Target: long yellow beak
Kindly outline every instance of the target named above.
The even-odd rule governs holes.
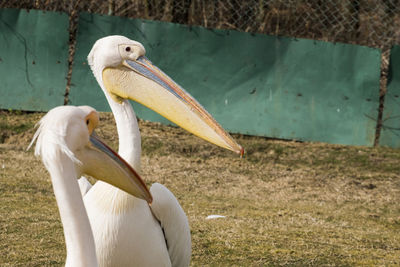
[[[81,172],[108,183],[138,198],[144,199],[146,201],[151,204],[152,200],[152,196],[147,187],[137,172],[124,160],[115,152],[97,137],[93,133],[90,137],[90,141],[83,150],[76,152],[76,157],[83,163],[81,166]]]
[[[158,113],[169,120],[197,136],[217,145],[243,155],[244,151],[242,147],[238,144],[194,98],[162,71],[150,62],[146,57],[140,56],[136,61],[126,60],[123,62],[123,66],[105,68],[102,74],[103,82],[105,87],[110,93],[114,100],[119,101],[123,99],[130,99],[140,103]]]

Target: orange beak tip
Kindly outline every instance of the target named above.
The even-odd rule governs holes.
[[[240,158],[243,158],[244,154],[244,152],[245,152],[243,147],[240,146],[240,153],[239,151],[240,155]]]

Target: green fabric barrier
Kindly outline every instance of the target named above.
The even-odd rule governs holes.
[[[387,90],[385,97],[383,117],[383,126],[381,132],[380,140],[379,141],[380,145],[393,147],[398,148],[400,147],[400,46],[394,46],[391,51],[389,75]]]
[[[69,37],[68,28],[68,16],[64,14],[52,12],[45,12],[33,10],[28,11],[16,9],[0,9],[0,79],[1,83],[0,88],[0,109],[16,109],[42,111],[46,111],[53,107],[63,104],[66,84],[66,77],[68,69],[68,41]]]
[[[87,14],[81,14],[79,20],[77,48],[73,70],[72,83],[76,86],[71,89],[70,98],[72,104],[89,104],[100,110],[109,110],[104,96],[89,69],[86,58],[92,46],[97,39],[112,34],[124,35],[140,42],[146,47],[148,58],[187,90],[227,129],[232,132],[280,138],[358,145],[373,145],[379,96],[380,50],[365,47],[308,40],[285,38],[223,30],[214,30],[160,22]],[[156,121],[167,121],[139,104],[135,104],[134,108],[140,118]]]

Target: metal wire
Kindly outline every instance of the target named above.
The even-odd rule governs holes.
[[[400,44],[400,0],[252,0],[248,1],[234,0],[131,0],[127,1],[117,0],[100,1],[96,0],[76,0],[72,1],[40,0],[10,0],[0,3],[0,7],[7,7],[52,10],[56,11],[75,12],[84,11],[88,12],[129,17],[172,22],[191,25],[198,25],[210,28],[231,29],[247,32],[268,34],[301,38],[309,38],[328,41],[350,43],[376,47],[382,47],[395,44]]]

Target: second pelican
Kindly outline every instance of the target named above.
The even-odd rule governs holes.
[[[95,110],[87,106],[76,107],[72,106],[60,106],[49,111],[40,121],[40,125],[30,145],[37,139],[35,154],[41,157],[43,162],[50,174],[63,226],[67,253],[65,266],[82,267],[98,267],[94,240],[76,178],[84,173],[103,180],[116,186],[140,198],[144,199],[150,203],[152,199],[150,194],[144,183],[134,170],[112,150],[92,133],[98,122],[98,115]]]

